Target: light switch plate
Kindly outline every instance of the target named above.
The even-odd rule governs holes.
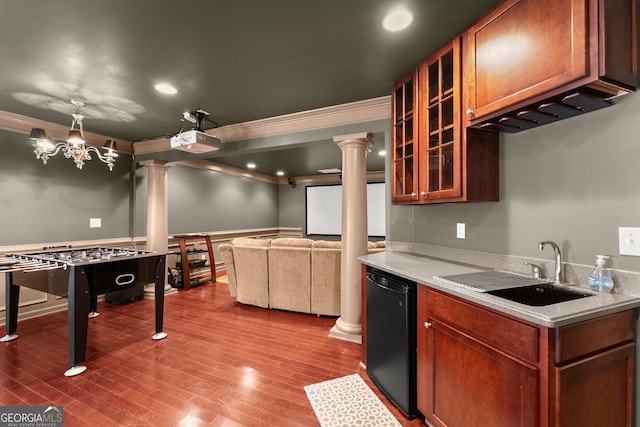
[[[619,254],[621,255],[640,256],[640,227],[619,227]]]
[[[90,228],[100,228],[101,226],[101,218],[90,218]]]
[[[457,232],[456,237],[459,239],[464,239],[466,238],[465,234],[465,223],[457,223]]]

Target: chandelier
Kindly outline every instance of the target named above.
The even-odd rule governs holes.
[[[40,128],[32,128],[30,135],[31,139],[35,140],[34,151],[36,158],[42,160],[43,164],[47,164],[48,159],[62,152],[66,158],[73,159],[78,169],[82,169],[85,162],[92,159],[92,154],[108,166],[112,172],[117,155],[116,150],[116,142],[111,139],[107,139],[103,146],[104,153],[94,146],[87,146],[84,138],[83,127],[83,122],[84,116],[80,113],[80,109],[86,105],[83,101],[71,100],[71,103],[76,107],[75,111],[72,115],[73,120],[66,142],[55,142],[47,136],[45,130]]]

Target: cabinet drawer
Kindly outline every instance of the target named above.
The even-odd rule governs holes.
[[[630,310],[591,320],[555,329],[555,362],[559,364],[583,355],[595,352],[622,343],[634,340],[636,332],[636,324],[637,314],[636,310]]]
[[[535,364],[538,360],[538,341],[539,333],[537,328],[517,321],[474,305],[429,289],[427,295],[428,318],[438,319],[459,330],[494,347],[499,350]]]

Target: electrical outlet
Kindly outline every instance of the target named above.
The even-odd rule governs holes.
[[[457,223],[457,228],[456,237],[459,239],[465,239],[465,223]]]
[[[90,218],[90,228],[100,228],[101,226],[101,218]]]
[[[619,254],[621,255],[640,256],[640,228],[636,227],[619,227]]]

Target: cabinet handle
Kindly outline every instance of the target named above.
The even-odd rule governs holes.
[[[428,322],[424,322],[424,327],[428,329],[432,327],[432,323]]]
[[[469,115],[473,115],[474,111],[470,108],[466,110],[466,114]]]

